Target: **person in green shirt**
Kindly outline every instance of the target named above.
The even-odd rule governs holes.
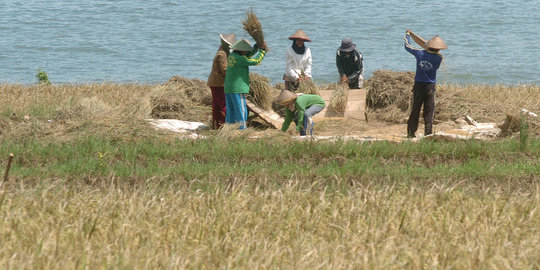
[[[283,90],[277,98],[276,102],[285,107],[286,115],[281,130],[285,132],[289,127],[291,122],[294,120],[297,126],[296,130],[300,133],[301,136],[305,136],[307,131],[313,136],[313,124],[312,117],[323,110],[326,104],[322,97],[315,95],[306,94],[298,95],[297,94],[287,90]],[[302,121],[301,125],[298,123]]]
[[[246,39],[240,39],[230,46],[233,51],[229,56],[227,63],[227,69],[225,78],[224,87],[226,106],[226,111],[225,122],[229,124],[237,123],[241,123],[240,129],[245,129],[248,116],[248,112],[244,95],[249,93],[249,66],[261,64],[267,49],[265,43],[261,44],[256,44],[253,48]]]

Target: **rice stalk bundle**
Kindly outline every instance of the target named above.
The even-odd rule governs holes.
[[[343,117],[345,114],[346,106],[348,101],[349,91],[348,85],[344,84],[337,84],[330,98],[328,108],[326,112],[326,116],[331,117]]]
[[[307,94],[314,94],[319,95],[319,91],[317,85],[311,80],[303,80],[299,82],[299,85],[296,91],[297,92]]]
[[[270,86],[268,78],[258,74],[254,73],[250,73],[250,89],[249,93],[252,98],[252,101],[259,107],[267,111],[272,109],[272,104],[274,96],[272,87]]]
[[[255,40],[257,44],[263,44],[264,42],[264,35],[262,27],[258,18],[254,12],[252,11],[254,10],[249,10],[246,14],[246,19],[242,22],[244,30]]]

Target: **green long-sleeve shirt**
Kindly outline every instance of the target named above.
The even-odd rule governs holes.
[[[298,120],[297,131],[301,130],[305,112],[306,109],[314,105],[320,106],[324,108],[326,104],[322,97],[318,95],[303,94],[305,95],[300,95],[296,98],[295,103],[295,111],[293,112],[287,108],[285,108],[286,115],[282,127],[281,131],[286,131],[289,127],[291,122],[296,114],[298,115]]]
[[[257,53],[258,48],[254,45],[254,50],[245,55],[234,52],[231,53],[228,58],[228,65],[224,85],[224,93],[249,93],[249,66],[256,65],[261,63],[265,55],[265,51],[261,49],[258,54],[254,58],[250,58]]]

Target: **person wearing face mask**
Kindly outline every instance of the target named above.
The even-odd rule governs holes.
[[[341,44],[336,53],[336,64],[340,78],[340,82],[348,85],[350,89],[360,89],[363,85],[364,71],[364,67],[363,56],[356,48],[356,46],[350,38],[344,38]]]
[[[285,82],[285,89],[293,91],[297,90],[299,83],[303,80],[311,80],[312,76],[311,72],[312,68],[312,58],[310,49],[305,46],[305,42],[311,42],[311,39],[305,34],[303,30],[298,30],[288,38],[292,41],[292,45],[287,49],[286,56],[286,66],[285,73],[283,78]]]

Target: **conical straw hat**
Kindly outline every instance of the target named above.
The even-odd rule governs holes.
[[[440,36],[436,35],[427,42],[426,45],[429,48],[441,50],[439,49],[447,49],[448,47],[444,42]]]
[[[297,98],[297,94],[294,93],[288,90],[282,90],[278,96],[276,100],[276,103],[280,104],[278,105],[283,105],[287,103],[287,102],[296,98]]]
[[[220,34],[220,38],[226,43],[230,45],[234,44],[236,42],[236,38],[235,34],[231,33],[229,34]]]
[[[308,42],[311,42],[311,39],[306,35],[304,31],[299,29],[294,34],[289,37],[290,40],[299,39],[301,39]]]
[[[248,41],[242,38],[234,43],[231,47],[232,50],[241,51],[249,51],[253,50],[253,49]]]

